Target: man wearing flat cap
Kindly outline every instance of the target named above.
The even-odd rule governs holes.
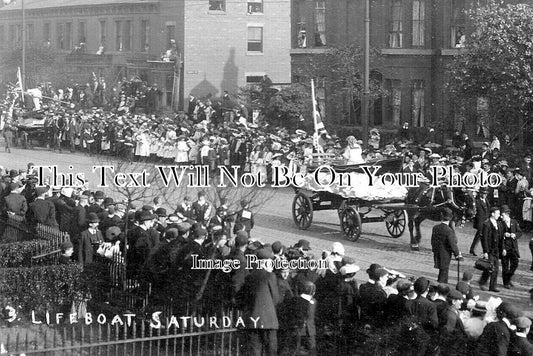
[[[448,283],[449,266],[451,261],[452,253],[457,258],[463,258],[457,246],[457,239],[454,230],[449,227],[449,222],[453,219],[453,214],[451,210],[445,207],[441,213],[441,223],[433,227],[431,241],[432,249],[434,256],[435,268],[439,269],[438,282],[441,283]]]
[[[504,288],[509,289],[513,287],[512,278],[518,266],[520,256],[518,244],[517,240],[521,237],[522,233],[518,224],[518,222],[510,217],[510,208],[506,205],[501,206],[501,217],[503,232],[503,242],[501,258],[502,266],[502,276]]]
[[[516,332],[511,334],[509,347],[508,352],[508,356],[520,356],[533,355],[533,345],[529,342],[527,337],[529,333],[532,323],[530,319],[524,316],[522,316],[515,319],[514,323],[516,327]]]

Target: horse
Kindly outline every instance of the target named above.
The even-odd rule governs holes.
[[[460,188],[450,188],[445,184],[435,187],[428,184],[423,184],[417,188],[410,188],[407,197],[407,203],[417,205],[416,209],[407,209],[408,217],[408,224],[410,235],[411,250],[419,251],[419,244],[421,240],[420,224],[427,219],[434,221],[440,221],[441,213],[445,208],[449,208],[452,212],[454,217],[450,223],[450,227],[455,230],[456,224],[464,225],[465,221],[470,221],[475,215],[475,200],[471,191]]]

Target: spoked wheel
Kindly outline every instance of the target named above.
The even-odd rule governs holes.
[[[397,238],[401,236],[405,230],[407,223],[407,212],[404,210],[395,210],[389,212],[385,219],[386,227],[389,233],[392,238]]]
[[[310,226],[312,222],[313,216],[313,209],[311,199],[302,193],[298,193],[295,197],[293,201],[292,207],[293,219],[298,228],[302,230],[307,230]]]
[[[346,239],[350,241],[357,241],[361,235],[362,227],[361,217],[356,209],[352,207],[346,207],[342,212],[340,217],[341,229],[344,234]]]

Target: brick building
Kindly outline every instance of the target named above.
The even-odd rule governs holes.
[[[26,20],[26,40],[29,45],[48,46],[57,52],[73,82],[83,83],[93,72],[98,76],[105,76],[109,84],[136,75],[150,83],[157,83],[163,92],[162,105],[169,107],[174,101],[175,107],[182,108],[188,94],[220,96],[224,90],[235,94],[238,87],[260,80],[262,74],[268,74],[274,83],[285,84],[290,82],[290,0],[251,0],[245,1],[207,0],[196,1],[186,0],[23,0]],[[22,27],[22,1],[0,8],[0,51],[8,51],[21,45]],[[175,40],[175,51],[181,59],[182,66],[161,60],[162,54],[172,47],[171,40]],[[102,45],[105,49],[104,54],[96,55]]]
[[[381,53],[380,66],[370,74],[382,83],[389,95],[374,100],[370,109],[369,126],[392,130],[407,122],[413,127],[436,127],[446,132],[465,123],[467,130],[473,132],[487,109],[487,103],[481,99],[472,106],[465,119],[455,115],[453,104],[447,99],[444,88],[446,64],[464,47],[465,35],[470,29],[465,10],[480,2],[468,0],[371,0],[370,45]],[[292,0],[291,29],[291,56],[293,80],[298,80],[297,76],[313,58],[322,56],[327,47],[353,43],[364,47],[364,1],[338,0]],[[319,99],[326,103],[326,121],[337,125],[360,128],[361,124],[360,110],[354,110],[347,98],[341,105],[333,105],[326,99],[328,95],[328,85],[323,83],[318,91]]]

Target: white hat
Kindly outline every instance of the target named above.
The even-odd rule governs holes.
[[[354,273],[357,273],[360,269],[360,267],[354,264],[347,264],[340,268],[340,274],[343,275]]]
[[[70,187],[63,187],[61,190],[61,195],[63,195],[70,198],[71,196],[72,198],[72,194],[74,190],[74,189]]]
[[[332,245],[332,253],[336,253],[340,255],[344,255],[345,254],[345,250],[343,244],[339,242],[334,242]]]

